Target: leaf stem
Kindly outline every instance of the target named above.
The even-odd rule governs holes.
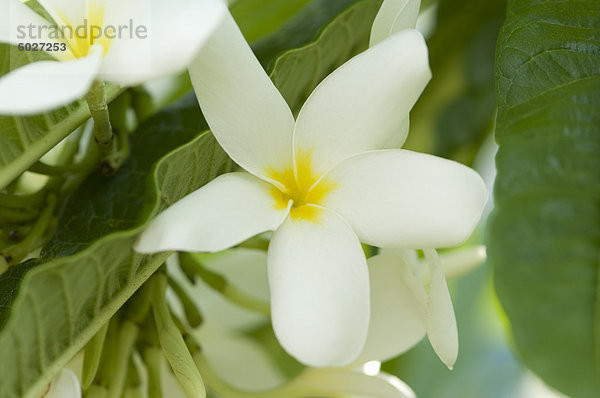
[[[163,352],[183,390],[188,398],[202,398],[206,397],[206,392],[201,375],[191,355],[180,331],[173,319],[166,301],[167,275],[160,271],[152,277],[152,308],[160,342]]]
[[[86,96],[86,100],[92,117],[94,121],[94,127],[95,139],[102,151],[106,154],[110,153],[113,136],[112,126],[111,126],[108,108],[105,90],[103,81],[96,80],[93,84],[90,90]]]
[[[160,348],[152,346],[150,346],[144,350],[144,360],[148,373],[148,398],[162,398],[161,366],[162,358],[162,352]]]
[[[47,198],[47,205],[29,233],[25,239],[17,244],[9,247],[1,253],[6,260],[9,266],[19,263],[24,258],[34,249],[38,246],[39,241],[43,239],[46,232],[51,222],[57,202],[56,194],[50,193]]]
[[[129,136],[127,131],[123,130],[115,130],[116,132],[117,139],[112,142],[112,149],[108,155],[104,157],[101,172],[106,175],[111,175],[115,173],[127,158],[129,154]]]
[[[269,303],[248,294],[226,280],[223,276],[208,269],[197,259],[192,254],[186,253],[180,253],[179,258],[181,266],[186,269],[186,273],[192,273],[199,276],[206,283],[212,288],[219,292],[226,298],[233,303],[245,308],[265,315],[270,317],[270,307]]]
[[[168,279],[169,285],[178,298],[183,307],[184,313],[189,325],[193,328],[199,327],[202,323],[202,317],[198,309],[186,292],[182,286],[173,278],[169,277]]]
[[[39,215],[39,209],[30,209],[20,208],[22,209],[14,208],[7,207],[5,208],[0,208],[0,223],[8,223],[15,224],[28,223],[34,221]]]
[[[35,162],[28,171],[39,174],[51,176],[62,175],[67,173],[71,173],[75,171],[80,166],[76,164],[62,165],[50,165],[40,161]]]
[[[98,332],[86,346],[84,353],[84,359],[82,369],[82,389],[87,390],[93,381],[99,366],[107,331],[108,331],[109,322],[106,322],[104,326]]]
[[[119,331],[119,354],[117,357],[116,365],[111,372],[111,378],[107,398],[120,398],[123,393],[126,381],[127,372],[130,358],[136,340],[138,336],[139,328],[135,323],[127,319],[125,319]]]
[[[19,209],[31,207],[38,207],[44,202],[45,195],[44,189],[39,191],[31,194],[25,194],[21,195],[17,194],[10,194],[0,193],[0,206],[10,208],[17,208]]]

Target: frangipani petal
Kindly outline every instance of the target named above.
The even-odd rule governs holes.
[[[81,398],[81,387],[78,379],[74,372],[69,369],[63,369],[59,375],[52,381],[50,388],[44,398]]]
[[[365,346],[356,363],[362,363],[374,360],[384,361],[394,357],[406,351],[420,341],[426,334],[425,318],[427,311],[428,296],[422,282],[416,278],[411,268],[412,264],[401,256],[393,253],[385,253],[369,258],[368,262],[371,287],[371,313],[369,330]]]
[[[214,328],[207,324],[195,334],[202,343],[202,350],[204,355],[214,371],[228,384],[237,388],[248,391],[269,390],[277,387],[286,381],[283,373],[270,356],[265,347],[243,333],[237,333],[226,329]]]
[[[136,0],[129,2],[120,2],[124,6],[107,7],[104,24],[115,26],[131,26],[135,33],[126,30],[111,41],[103,63],[100,75],[103,80],[129,85],[134,85],[147,80],[169,75],[185,69],[216,27],[227,10],[222,1],[216,0],[152,0],[149,5],[147,0]]]
[[[93,82],[99,68],[102,54],[102,49],[95,45],[90,54],[86,57],[64,62],[48,61],[41,61],[25,65],[0,78],[0,114],[34,114],[63,106],[83,97],[87,93]]]
[[[46,42],[57,42],[49,38],[47,34],[52,24],[43,18],[26,5],[21,0],[0,0],[0,43],[6,43],[14,45],[21,43]],[[28,25],[32,25],[34,30],[33,35],[29,35]],[[41,34],[38,38],[38,26]]]
[[[404,383],[398,379],[390,375],[372,376],[356,371],[349,369],[337,368],[315,369],[308,368],[294,380],[281,390],[284,394],[286,390],[297,391],[306,391],[308,396],[318,395],[314,392],[318,392],[319,396],[341,396],[351,398],[415,398],[414,392]]]
[[[233,246],[252,236],[265,231],[275,229],[281,224],[287,213],[287,209],[278,208],[271,194],[273,186],[245,172],[237,172],[223,175],[215,179],[208,184],[185,197],[156,217],[142,234],[134,247],[136,251],[142,253],[151,253],[171,250],[201,252],[216,252]]]
[[[410,117],[408,114],[405,119],[401,122],[399,127],[397,133],[393,134],[384,142],[383,147],[385,149],[397,149],[401,148],[405,141],[408,135],[410,127]]]
[[[292,166],[292,135],[295,122],[290,109],[259,63],[230,14],[227,12],[220,25],[189,68],[191,78],[199,103],[213,133],[221,145],[233,160],[245,169],[255,175],[264,178],[270,178],[269,174],[274,170],[283,170]]]
[[[273,235],[268,252],[268,271],[271,299],[273,329],[283,347],[298,360],[310,366],[342,366],[351,363],[362,350],[367,333],[369,318],[369,280],[365,257],[358,240],[348,224],[338,214],[321,208],[318,221],[288,218]]]
[[[395,135],[405,134],[396,139],[396,143],[402,143],[407,135],[406,122],[409,112],[431,77],[428,61],[427,46],[421,34],[415,30],[406,30],[388,39],[356,56],[337,69],[318,85],[300,111],[294,136],[296,151],[312,154],[313,166],[317,172],[323,173],[344,159],[363,151],[382,148]]]
[[[431,276],[431,282],[429,288],[430,301],[428,307],[426,322],[427,326],[427,332],[430,343],[441,360],[447,365],[449,369],[452,369],[458,355],[458,335],[456,321],[453,306],[442,267],[438,256],[435,249],[425,249],[426,258],[430,266]]]
[[[382,5],[373,23],[370,38],[370,46],[373,46],[395,33],[405,29],[415,29],[421,1],[419,0],[385,0]]]
[[[81,25],[87,16],[87,0],[37,0],[59,26],[71,25],[73,27]]]
[[[477,267],[483,264],[486,260],[486,247],[482,245],[472,246],[462,247],[439,255],[443,270],[447,280],[453,279],[468,273]]]
[[[365,152],[344,161],[328,174],[327,178],[338,183],[337,188],[325,198],[324,205],[336,211],[346,219],[363,242],[380,247],[412,248],[417,247],[451,247],[461,243],[469,236],[480,217],[486,198],[486,189],[482,179],[475,171],[456,162],[425,154],[400,149]]]

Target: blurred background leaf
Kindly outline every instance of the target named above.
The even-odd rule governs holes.
[[[275,60],[271,69],[271,78],[283,95],[294,114],[298,113],[307,98],[321,81],[346,61],[355,55],[367,49],[372,24],[381,4],[381,0],[360,0],[342,12],[323,28],[317,39],[302,47],[285,52]]]
[[[505,0],[441,0],[430,5],[429,12],[433,14],[435,29],[428,39],[431,66],[433,77],[411,113],[411,131],[404,147],[415,150],[428,152],[470,164],[473,160],[486,135],[492,131],[492,124],[495,112],[494,69],[494,54],[498,32],[505,15]]]

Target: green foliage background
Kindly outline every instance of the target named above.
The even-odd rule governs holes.
[[[425,341],[405,355],[384,364],[384,369],[404,379],[423,397],[517,397],[524,370],[507,349],[503,328],[518,358],[548,384],[571,397],[600,397],[600,308],[599,304],[600,228],[600,2],[587,0],[441,0],[423,2],[423,9],[434,5],[435,29],[428,39],[433,79],[411,114],[411,131],[406,147],[472,164],[486,136],[494,132],[498,145],[495,207],[485,232],[478,230],[471,241],[486,240],[490,263],[452,286],[459,326],[461,353],[453,374],[444,369]],[[0,274],[0,398],[37,398],[51,379],[119,309],[164,261],[167,255],[141,256],[130,251],[136,236],[156,213],[234,166],[211,135],[194,98],[186,74],[181,76],[167,108],[156,105],[144,110],[144,120],[131,136],[131,156],[115,176],[108,177],[94,171],[74,192],[60,199],[57,229],[43,247],[39,259],[28,260]],[[382,0],[237,0],[230,9],[261,62],[296,114],[315,86],[335,68],[367,47],[370,27]],[[90,116],[84,102],[34,117],[0,116],[0,188],[2,196],[15,188],[11,183]],[[36,58],[27,58],[12,46],[0,44],[0,76]],[[140,92],[108,86],[108,97],[115,109],[130,102],[140,114]],[[5,208],[0,206],[0,250],[14,227]],[[284,357],[281,366],[296,366]],[[492,279],[502,310],[492,290]]]

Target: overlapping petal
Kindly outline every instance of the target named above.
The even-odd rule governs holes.
[[[313,366],[337,366],[346,365],[353,361],[362,350],[366,337],[369,319],[369,279],[365,257],[356,235],[343,219],[333,212],[322,209],[317,223],[306,220],[288,218],[273,235],[268,252],[268,272],[271,295],[272,320],[275,333],[283,347],[292,355],[303,363]]]
[[[63,369],[51,384],[49,389],[44,398],[81,398],[82,394],[81,391],[81,387],[78,379],[74,372],[69,369]]]
[[[273,186],[245,172],[237,172],[222,175],[179,201],[159,215],[142,234],[136,244],[135,250],[142,253],[150,253],[171,250],[203,252],[214,252],[228,248],[261,232],[275,229],[281,224],[287,213],[287,209],[277,207],[271,193]]]
[[[0,43],[8,43],[14,45],[21,43],[46,42],[56,43],[56,40],[48,38],[49,28],[54,25],[43,18],[26,5],[21,0],[0,0]],[[29,25],[32,25],[32,35],[29,34]]]
[[[104,25],[133,27],[134,32],[129,28],[111,40],[99,76],[104,80],[122,84],[133,85],[150,79],[164,76],[184,70],[191,62],[195,55],[208,38],[226,12],[224,2],[217,0],[153,0],[149,2],[144,0],[136,0],[128,2],[114,1],[107,6],[104,21]]]
[[[191,78],[200,105],[213,133],[221,145],[234,161],[248,171],[260,177],[267,178],[272,171],[285,169],[292,166],[292,135],[294,127],[294,118],[288,106],[259,63],[230,14],[227,12],[220,25],[189,68]]]
[[[356,362],[361,363],[373,360],[384,361],[399,355],[419,342],[426,332],[433,348],[442,361],[451,369],[458,355],[458,336],[453,307],[440,259],[434,249],[425,249],[427,264],[430,270],[429,293],[426,289],[426,285],[418,275],[418,267],[425,266],[416,257],[413,250],[403,250],[395,252],[388,252],[371,257],[368,261],[371,281],[371,317],[368,337],[363,351]]]
[[[399,127],[396,133],[390,135],[383,145],[383,149],[396,149],[401,148],[405,141],[409,132],[410,126],[410,117],[408,114],[405,119],[401,122]]]
[[[451,247],[461,243],[469,236],[480,217],[486,198],[486,188],[480,176],[473,170],[456,162],[425,154],[399,149],[365,152],[344,161],[326,176],[338,184],[337,189],[326,197],[324,205],[340,213],[350,224],[363,242],[382,247],[410,248],[419,247]]]
[[[458,354],[458,335],[456,321],[453,307],[450,295],[443,270],[438,256],[435,249],[425,249],[425,256],[430,266],[431,280],[429,287],[429,294],[430,298],[428,306],[426,321],[427,332],[430,343],[442,361],[451,369],[456,361]]]
[[[373,23],[370,38],[370,47],[375,45],[394,33],[398,32],[405,29],[411,29],[415,28],[421,1],[419,0],[385,0],[382,5]]]
[[[59,26],[63,26],[67,25],[76,26],[83,24],[84,20],[87,16],[87,0],[79,0],[75,1],[71,0],[37,0]]]
[[[342,160],[363,151],[382,148],[395,135],[404,135],[397,138],[396,143],[401,144],[404,140],[408,131],[405,126],[409,112],[431,77],[426,43],[420,33],[414,30],[406,30],[391,37],[351,59],[323,80],[308,99],[299,113],[294,138],[295,150],[312,154],[313,167],[318,174],[324,172]]]
[[[420,341],[426,335],[426,318],[428,297],[421,281],[417,279],[411,268],[413,264],[407,259],[392,253],[386,253],[371,257],[368,261],[371,290],[371,313],[368,337],[364,348],[356,363],[362,363],[373,360],[385,361],[406,351]]]
[[[377,376],[372,376],[356,371],[349,369],[330,368],[328,369],[307,369],[287,386],[282,389],[284,393],[288,390],[293,391],[306,391],[308,395],[312,396],[318,391],[320,395],[327,396],[341,396],[351,398],[416,398],[414,392],[404,383],[397,378],[386,374],[382,374]]]
[[[86,57],[63,62],[49,61],[41,61],[25,65],[0,78],[0,114],[36,114],[51,109],[66,105],[84,96],[90,88],[100,66],[102,49],[95,45],[90,54]]]

